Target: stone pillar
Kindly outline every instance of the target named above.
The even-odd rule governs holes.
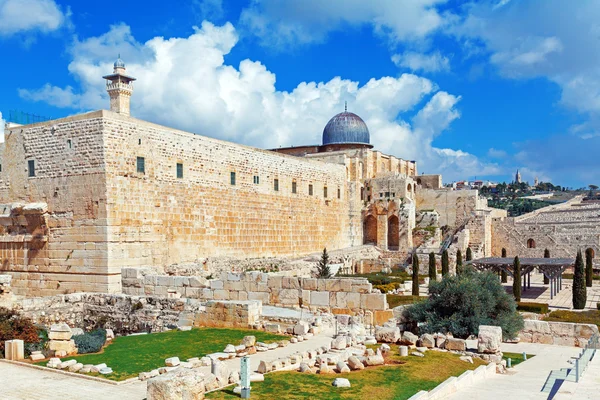
[[[388,225],[387,214],[377,215],[377,246],[383,249],[388,250]]]
[[[24,359],[24,341],[19,339],[5,341],[5,359],[15,361]]]

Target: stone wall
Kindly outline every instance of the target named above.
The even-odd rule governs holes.
[[[439,221],[439,226],[445,226],[456,227],[461,225],[473,216],[478,207],[478,194],[477,190],[458,190],[458,191],[446,189],[422,189],[416,191],[416,206],[417,210],[435,210],[440,214]]]
[[[304,255],[327,248],[331,250],[348,247],[352,237],[358,236],[360,212],[356,210],[352,229],[346,175],[346,168],[342,165],[284,155],[175,130],[107,111],[98,111],[62,119],[6,129],[4,146],[0,146],[0,247],[1,273],[12,274],[13,290],[18,294],[50,295],[85,291],[120,292],[121,266],[164,266],[176,263],[195,262],[213,256],[254,257]],[[36,215],[22,215],[22,204],[45,204]],[[178,178],[178,163],[184,175]],[[144,171],[138,172],[143,157]],[[235,172],[235,185],[230,174]]]
[[[249,328],[259,323],[262,312],[262,305],[260,301],[253,300],[243,301],[220,301],[212,300],[205,303],[205,312],[197,314],[197,317],[193,324],[197,326],[222,327]]]
[[[54,323],[64,322],[73,327],[80,327],[86,329],[92,329],[98,326],[114,329],[118,333],[123,334],[144,331],[160,331],[164,328],[174,326],[189,313],[189,319],[193,320],[193,315],[204,309],[198,300],[165,298],[156,296],[147,297],[112,294],[86,293],[80,293],[36,298],[21,299],[14,304],[14,308],[30,318],[37,324],[48,326]]]
[[[183,297],[204,300],[259,300],[265,305],[295,307],[306,306],[312,309],[346,309],[355,311],[364,310],[387,310],[386,294],[372,293],[372,286],[366,278],[342,278],[326,279],[287,277],[258,272],[234,273],[223,273],[218,279],[206,280],[205,278],[188,276],[183,277],[145,274],[145,270],[137,268],[123,268],[123,293],[136,295]]]
[[[558,257],[575,258],[578,250],[584,251],[588,248],[593,249],[595,255],[599,255],[600,247],[598,240],[600,236],[600,206],[596,204],[584,204],[579,197],[567,203],[543,208],[515,218],[506,218],[492,219],[492,255],[500,257],[503,247],[507,250],[508,256],[535,257],[543,257],[544,249],[549,249],[552,257]]]
[[[584,347],[593,334],[598,334],[598,327],[593,324],[553,322],[534,320],[525,320],[523,329],[518,336],[521,342],[532,343],[537,343],[569,346]]]

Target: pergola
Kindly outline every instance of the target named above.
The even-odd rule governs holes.
[[[531,272],[536,268],[548,278],[550,285],[550,292],[551,300],[562,288],[562,273],[569,267],[574,266],[575,260],[568,258],[520,258],[521,273],[523,277],[523,291],[531,287]],[[499,273],[503,271],[514,278],[514,258],[502,258],[488,257],[466,262],[481,271],[491,271]]]

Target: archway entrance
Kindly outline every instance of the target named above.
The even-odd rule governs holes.
[[[368,215],[365,219],[363,228],[363,232],[364,244],[372,244],[377,245],[377,222],[376,218],[372,215]]]
[[[388,219],[388,250],[392,250],[396,251],[399,250],[399,220],[397,216],[393,215]]]

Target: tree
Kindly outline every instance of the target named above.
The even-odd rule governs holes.
[[[414,323],[419,323],[419,333],[451,332],[455,337],[466,338],[470,335],[477,335],[479,325],[490,325],[501,326],[504,339],[513,339],[523,327],[523,319],[516,310],[516,302],[503,288],[494,274],[487,272],[479,273],[467,265],[461,275],[445,277],[442,281],[434,282],[430,285],[428,299],[417,303],[407,308],[405,316]]]
[[[458,249],[456,255],[456,274],[460,274],[462,269],[462,263],[463,265],[462,258],[462,253],[460,249]]]
[[[467,247],[466,254],[466,261],[471,261],[473,256],[472,255],[472,251],[470,247]]]
[[[584,309],[585,307],[587,294],[586,292],[585,279],[585,275],[583,259],[580,249],[577,254],[574,270],[573,283],[573,287],[572,291],[573,295],[573,309]]]
[[[435,254],[434,252],[430,252],[429,257],[429,276],[430,282],[435,281],[436,281],[437,277],[436,263]]]
[[[517,255],[514,259],[513,266],[514,271],[513,272],[513,294],[517,302],[521,301],[521,270],[520,261],[518,256]]]
[[[586,286],[588,287],[592,287],[593,279],[593,250],[592,248],[588,248],[585,253],[586,255],[585,271],[586,279]]]
[[[326,248],[324,248],[321,258],[322,259],[318,262],[317,269],[317,278],[326,279],[331,278],[332,276],[329,265],[329,257]]]
[[[446,250],[444,250],[442,254],[442,277],[446,276],[449,272],[449,260],[448,251]]]
[[[508,279],[507,272],[504,270],[502,270],[501,273],[501,283],[507,283]],[[502,255],[501,253],[502,258],[506,258],[507,256],[507,252],[505,248],[502,248]]]
[[[412,267],[412,295],[414,296],[418,296],[419,294],[419,262],[418,258],[416,254],[413,254]]]
[[[545,249],[544,252],[544,258],[550,258],[550,253],[549,249]],[[549,284],[549,279],[545,274],[543,277],[543,283],[545,284]]]

